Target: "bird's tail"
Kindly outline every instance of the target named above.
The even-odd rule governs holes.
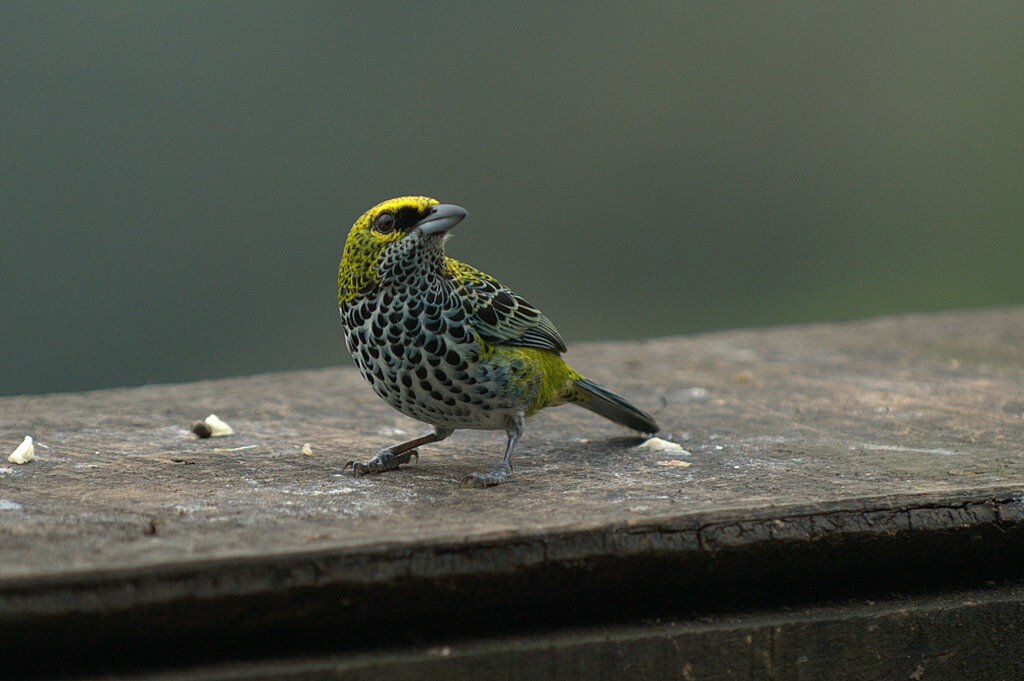
[[[600,415],[620,425],[645,433],[652,434],[658,432],[660,428],[652,416],[632,404],[624,398],[604,388],[591,380],[582,377],[574,381],[573,401],[580,406]]]

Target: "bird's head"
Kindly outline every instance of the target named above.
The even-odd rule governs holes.
[[[439,203],[436,199],[420,196],[408,196],[387,200],[366,211],[353,225],[348,235],[339,268],[338,285],[339,304],[351,300],[368,288],[444,267],[444,242],[446,233],[466,216],[467,212],[459,206]]]

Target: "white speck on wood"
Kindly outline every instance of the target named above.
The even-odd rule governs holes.
[[[657,437],[653,437],[636,446],[637,449],[649,450],[658,452],[669,451],[680,452],[680,454],[686,456],[691,454],[677,443],[666,440]]]
[[[958,454],[957,452],[949,449],[939,448],[917,448],[883,444],[865,443],[858,446],[850,446],[851,450],[861,449],[874,451],[904,452],[909,453],[934,454],[948,456],[954,456]]]
[[[232,452],[244,450],[254,448],[259,445],[251,444],[253,445],[247,445],[231,448],[214,448],[213,452],[223,453],[221,452]]]
[[[232,428],[215,414],[211,414],[203,420],[211,428],[211,433],[210,437],[221,437],[234,434],[235,432]]]
[[[35,452],[32,436],[26,436],[21,443],[7,458],[9,462],[17,464],[25,464],[35,458]]]

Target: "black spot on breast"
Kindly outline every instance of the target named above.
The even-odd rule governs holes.
[[[422,380],[427,378],[428,372],[427,368],[423,366],[418,366],[415,371],[416,377]]]
[[[453,349],[449,350],[445,357],[445,360],[449,365],[456,366],[460,363],[461,359],[460,355]]]
[[[408,374],[403,374],[401,377],[401,381],[403,385],[407,388],[411,388],[412,384],[412,377]]]
[[[472,340],[472,335],[468,328],[464,326],[453,326],[448,331],[453,341],[458,344],[469,344]]]

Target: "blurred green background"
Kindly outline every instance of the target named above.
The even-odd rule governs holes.
[[[0,9],[0,395],[195,379],[348,362],[334,300],[337,262],[348,227],[364,209],[390,196],[423,192],[471,211],[449,242],[449,254],[491,272],[543,309],[571,342],[686,333],[726,327],[855,317],[893,312],[1024,302],[1024,12],[1020,3],[741,3],[491,4],[444,2],[387,9],[375,3],[4,2]]]

